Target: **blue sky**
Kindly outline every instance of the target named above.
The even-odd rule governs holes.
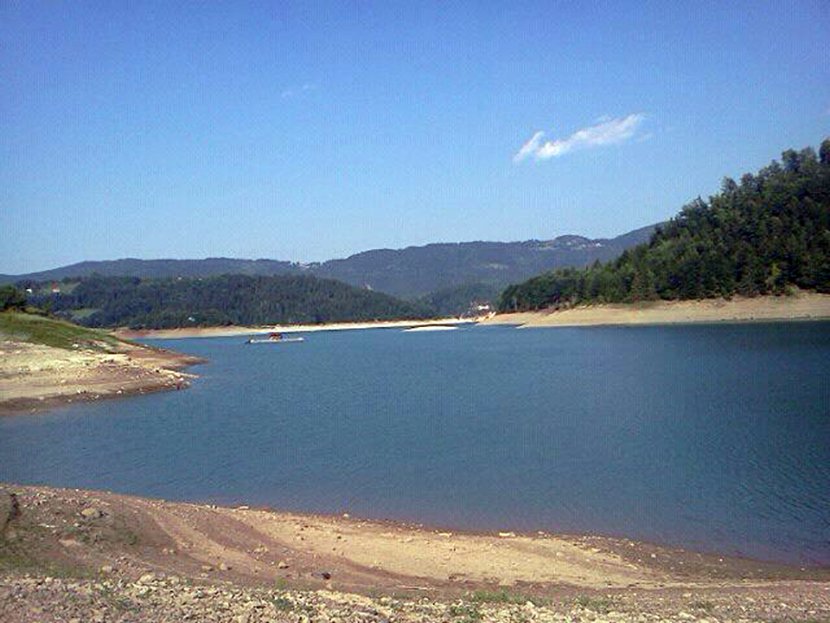
[[[830,3],[821,2],[670,2],[342,3],[2,2],[0,12],[0,273],[22,273],[87,259],[230,256],[316,261],[379,247],[400,247],[440,241],[546,239],[569,233],[608,237],[669,217],[693,197],[715,193],[722,177],[755,170],[790,147],[817,146],[830,132]]]

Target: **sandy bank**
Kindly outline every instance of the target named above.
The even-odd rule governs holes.
[[[830,319],[830,295],[804,292],[792,296],[744,298],[736,297],[731,300],[713,299],[698,301],[662,301],[625,305],[602,305],[580,306],[571,309],[555,311],[547,310],[509,314],[500,314],[483,321],[482,324],[507,324],[525,327],[554,327],[608,325],[636,325],[766,321],[785,321]]]
[[[152,620],[156,608],[170,607],[167,620],[180,620],[183,610],[200,604],[222,620],[240,620],[227,615],[228,603],[211,597],[233,593],[233,601],[264,598],[272,605],[276,597],[285,612],[303,604],[320,606],[321,621],[335,602],[378,617],[357,617],[363,621],[456,621],[460,611],[484,613],[484,620],[571,621],[576,619],[602,621],[610,609],[620,614],[606,620],[623,621],[665,620],[690,621],[689,612],[724,620],[752,620],[830,612],[830,573],[699,554],[621,539],[502,533],[454,533],[388,522],[170,502],[99,492],[2,484],[0,494],[0,589],[28,595],[27,603],[37,603],[52,582],[23,583],[15,574],[59,572],[62,577],[97,577],[106,594],[129,600]],[[83,602],[86,615],[111,606],[108,602]],[[23,607],[12,620],[40,620]],[[171,601],[140,600],[169,590]],[[261,610],[246,621],[271,620]],[[355,612],[340,610],[341,620],[354,620]],[[392,595],[398,603],[393,616],[387,611]],[[58,608],[64,602],[58,599],[48,607]],[[178,602],[178,595],[197,592]],[[647,611],[659,616],[642,619]]]
[[[55,405],[157,391],[183,389],[194,375],[181,371],[188,366],[204,362],[199,358],[123,342],[105,352],[81,348],[70,350],[4,338],[0,343],[0,414],[37,410]]]
[[[257,326],[200,327],[169,329],[136,330],[125,328],[115,330],[115,334],[122,338],[135,339],[149,338],[164,339],[215,337],[228,337],[244,335],[263,334],[275,331],[285,333],[371,329],[392,328],[408,328],[416,326],[449,325],[458,325],[474,323],[471,319],[446,318],[442,319],[420,320],[379,321],[373,322],[353,322],[318,324],[304,324]]]
[[[416,525],[339,516],[302,514],[241,507],[235,508],[157,500],[104,492],[0,484],[0,490],[14,491],[29,522],[52,527],[38,538],[61,537],[52,544],[68,550],[70,555],[84,551],[65,539],[86,542],[93,533],[106,545],[108,531],[132,531],[149,548],[134,553],[148,565],[156,565],[188,575],[213,578],[223,565],[229,568],[223,577],[240,580],[332,580],[333,584],[399,589],[408,587],[437,588],[495,585],[569,586],[587,588],[656,588],[772,582],[799,579],[830,581],[830,569],[805,569],[743,559],[700,554],[623,539],[592,536],[563,536],[544,533],[518,534],[511,532],[480,533],[443,531]],[[76,524],[83,508],[93,508],[92,520]],[[325,570],[331,577],[318,577]]]

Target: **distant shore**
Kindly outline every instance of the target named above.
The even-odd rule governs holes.
[[[568,327],[614,325],[643,325],[782,321],[830,320],[830,294],[800,292],[791,296],[767,296],[750,298],[736,297],[730,300],[720,299],[710,299],[691,301],[658,301],[634,304],[603,304],[580,306],[568,309],[499,314],[480,323],[486,325],[517,325],[523,328],[546,327]]]
[[[377,321],[353,322],[343,322],[316,324],[297,324],[254,326],[195,327],[187,328],[163,329],[135,329],[121,328],[114,331],[117,336],[126,339],[171,339],[221,337],[229,337],[245,335],[264,334],[271,332],[287,333],[394,328],[402,328],[472,324],[475,319],[443,318],[441,319]]]

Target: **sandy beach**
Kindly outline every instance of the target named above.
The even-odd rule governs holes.
[[[791,321],[830,319],[830,295],[807,292],[800,292],[792,296],[721,299],[711,299],[696,301],[663,301],[635,304],[577,306],[571,309],[499,314],[481,322],[486,325],[517,325],[523,327],[562,327],[612,325],[643,325],[734,322]]]
[[[412,320],[310,324],[274,325],[256,327],[252,326],[203,327],[167,329],[156,329],[138,330],[123,328],[113,331],[117,336],[127,339],[163,339],[227,337],[246,335],[265,334],[271,332],[291,333],[393,328],[404,329],[414,327],[444,325],[461,325],[474,323],[475,319],[442,318],[444,319]]]
[[[0,605],[9,621],[33,620],[33,614],[51,611],[53,621],[101,613],[101,620],[118,620],[118,603],[125,602],[145,620],[181,620],[200,606],[221,621],[309,620],[287,615],[296,609],[307,613],[312,606],[318,611],[312,620],[419,621],[456,621],[458,612],[478,613],[472,620],[572,621],[817,620],[830,615],[830,570],[801,568],[691,552],[617,538],[535,534],[453,532],[419,526],[338,516],[305,515],[244,507],[230,508],[155,500],[102,492],[10,485],[0,486]],[[277,597],[285,611],[276,620],[267,606],[248,607],[262,599],[273,605]],[[99,600],[65,599],[75,592],[102,596]],[[25,595],[27,599],[8,602],[9,594]],[[64,578],[83,578],[78,584]]]

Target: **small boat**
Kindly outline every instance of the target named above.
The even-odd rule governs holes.
[[[271,344],[282,343],[303,342],[305,337],[298,336],[288,337],[276,332],[272,332],[265,338],[251,338],[246,341],[246,344]]]

